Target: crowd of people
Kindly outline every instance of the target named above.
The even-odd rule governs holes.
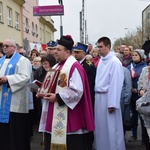
[[[69,35],[60,37],[58,41],[48,41],[46,49],[39,52],[35,49],[31,50],[30,56],[26,56],[26,52],[22,49],[18,49],[14,40],[10,39],[6,39],[3,43],[3,49],[0,53],[0,130],[0,147],[4,150],[31,150],[30,145],[30,140],[33,135],[33,125],[39,125],[39,132],[43,132],[43,138],[44,150],[94,150],[126,150],[125,141],[132,142],[136,141],[138,137],[138,118],[140,119],[142,135],[139,146],[145,146],[146,150],[150,149],[149,139],[150,133],[150,87],[149,83],[150,77],[150,60],[149,56],[145,56],[144,50],[134,48],[125,44],[117,46],[111,51],[111,40],[107,37],[102,37],[97,40],[95,48],[91,43],[87,45],[79,42],[75,44],[73,38]],[[28,86],[36,80],[43,84],[38,89]],[[132,135],[129,139],[125,139],[126,131],[131,131]]]

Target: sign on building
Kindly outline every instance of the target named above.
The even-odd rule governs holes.
[[[64,15],[64,6],[62,5],[53,5],[49,6],[34,6],[33,9],[33,16],[51,16]]]

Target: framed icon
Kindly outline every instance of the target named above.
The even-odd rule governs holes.
[[[44,80],[41,87],[39,91],[39,96],[42,97],[47,93],[51,93],[54,92],[55,88],[56,88],[56,84],[59,74],[59,72],[61,71],[57,70],[51,69],[53,70],[48,71],[45,76]]]

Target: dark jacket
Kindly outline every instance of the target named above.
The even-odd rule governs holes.
[[[134,70],[136,74],[137,75],[133,78],[132,79],[132,88],[134,88],[138,90],[138,81],[143,68],[144,67],[146,66],[146,62],[142,62],[135,64],[134,62],[133,64]],[[134,101],[135,101],[140,98],[138,94],[139,93],[132,93],[132,97],[131,100]],[[127,68],[130,70],[131,70],[131,66],[130,64]]]
[[[90,90],[92,101],[93,107],[94,109],[94,105],[95,93],[94,89],[95,85],[95,81],[96,71],[96,67],[93,63],[88,61],[85,59],[84,60],[81,64],[84,69],[85,70],[87,75],[90,88]]]

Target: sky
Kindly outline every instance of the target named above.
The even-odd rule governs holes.
[[[94,44],[95,44],[98,39],[103,36],[106,36],[110,38],[113,43],[117,38],[123,37],[125,36],[127,32],[131,32],[137,29],[135,28],[138,27],[142,26],[142,11],[150,4],[150,0],[84,0],[85,2],[85,18],[87,21],[87,26],[88,42]],[[81,11],[82,7],[82,0],[63,0],[64,10],[64,14],[62,18],[63,31],[63,35],[67,35],[68,34],[72,36],[75,42],[79,42],[80,40],[79,21],[80,20],[79,13]],[[54,25],[57,30],[54,35],[54,40],[59,39],[60,37],[60,16],[51,16],[54,21]],[[58,0],[39,0],[39,6],[55,5],[59,5]]]

